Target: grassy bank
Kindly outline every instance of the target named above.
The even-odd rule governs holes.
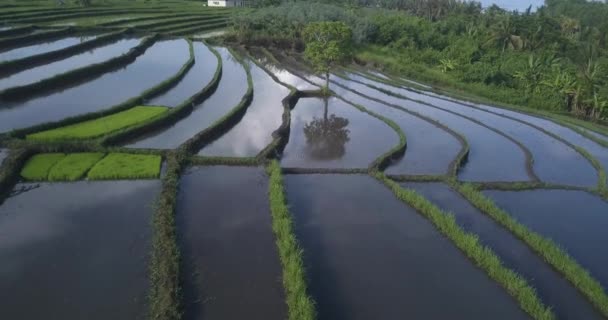
[[[550,239],[542,236],[532,231],[522,224],[517,221],[504,211],[497,206],[492,200],[488,198],[469,184],[460,184],[455,181],[451,181],[450,185],[479,210],[488,215],[523,241],[548,263],[565,276],[582,294],[586,296],[605,317],[608,317],[608,296],[599,282],[590,275],[588,271],[581,266],[576,260],[571,257],[561,248]]]
[[[275,235],[276,243],[279,252],[283,273],[283,283],[287,300],[288,310],[288,319],[293,320],[312,320],[316,318],[315,306],[312,298],[308,295],[305,270],[303,264],[302,251],[294,234],[292,217],[288,209],[280,166],[277,161],[273,161],[266,167],[270,178],[269,185],[269,197],[272,216],[272,228]]]
[[[159,177],[161,165],[161,157],[156,155],[134,154],[116,153],[111,153],[92,167],[88,174],[88,178],[94,180],[129,179],[153,179]]]
[[[21,172],[21,176],[26,179],[30,181],[43,181],[47,180],[50,170],[61,160],[67,156],[62,153],[47,153],[45,154],[38,154],[31,157],[26,163]]]
[[[528,284],[526,280],[512,270],[505,267],[495,253],[489,248],[481,244],[475,234],[465,232],[457,223],[452,215],[444,212],[415,191],[403,188],[382,174],[377,172],[373,175],[391,190],[397,198],[411,206],[433,223],[438,230],[448,238],[470,259],[490,277],[504,287],[507,292],[517,300],[520,306],[524,310],[534,319],[554,319],[555,317],[551,309],[543,304],[534,289]]]
[[[90,169],[106,155],[103,153],[77,153],[73,154],[70,154],[63,158],[51,168],[48,174],[48,181],[74,181],[79,180],[85,176],[89,169]]]

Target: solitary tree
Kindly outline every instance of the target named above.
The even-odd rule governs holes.
[[[306,44],[305,55],[311,62],[317,71],[325,74],[326,80],[325,91],[329,86],[329,73],[332,67],[339,63],[346,61],[350,57],[351,51],[352,31],[344,22],[315,22],[306,26],[303,33],[303,37]]]

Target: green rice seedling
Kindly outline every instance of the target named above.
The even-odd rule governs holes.
[[[374,171],[373,175],[393,192],[397,198],[411,206],[433,223],[438,230],[454,243],[473,263],[486,272],[488,276],[504,287],[507,292],[517,300],[521,308],[527,312],[534,319],[556,319],[551,309],[543,304],[533,287],[522,277],[512,270],[504,266],[500,259],[490,248],[483,245],[475,234],[464,231],[458,224],[452,214],[446,213],[422,196],[413,190],[403,188],[397,183],[389,179],[384,174]]]
[[[135,154],[115,153],[110,153],[100,161],[89,171],[88,176],[89,180],[134,179],[154,179],[159,177],[162,157],[158,155]]]
[[[315,306],[312,298],[308,295],[305,271],[303,264],[302,250],[299,246],[293,230],[293,224],[291,215],[287,206],[281,171],[279,163],[276,160],[271,162],[267,168],[267,172],[270,176],[269,187],[269,196],[272,219],[272,228],[275,235],[276,244],[279,252],[283,273],[283,283],[286,295],[288,310],[288,319],[293,320],[312,320],[316,318]]]
[[[47,141],[79,139],[89,139],[99,137],[129,127],[133,126],[153,118],[159,117],[168,112],[169,108],[158,106],[137,106],[130,109],[103,117],[82,122],[58,128],[30,134],[26,136],[26,140],[43,140]]]
[[[27,180],[32,181],[43,181],[47,180],[50,170],[61,160],[67,156],[62,153],[44,153],[32,156],[27,162],[21,172],[21,176]]]
[[[103,153],[76,153],[72,154],[69,154],[58,162],[55,166],[52,167],[49,173],[48,178],[49,181],[75,181],[83,178],[89,169],[102,159],[105,154]]]

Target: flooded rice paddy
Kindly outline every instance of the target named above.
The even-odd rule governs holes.
[[[402,317],[420,319],[460,318],[465,319],[527,319],[525,315],[504,291],[471,263],[426,220],[411,208],[398,201],[386,188],[369,176],[355,175],[288,175],[286,181],[288,201],[295,219],[296,234],[303,247],[311,294],[316,301],[320,319],[393,319]],[[442,301],[441,309],[436,307],[436,301]]]
[[[428,211],[415,211],[413,200],[394,195],[404,190],[414,191],[454,218],[455,225],[473,235],[499,259],[503,267],[520,275],[558,319],[600,319],[606,316],[574,283],[529,244],[493,219],[486,208],[458,193],[460,183],[476,182],[473,195],[484,194],[521,224],[564,249],[608,292],[608,260],[603,253],[608,223],[608,191],[598,178],[608,166],[608,148],[595,140],[608,141],[607,135],[553,119],[450,98],[414,81],[387,76],[376,71],[331,74],[332,97],[324,97],[320,90],[326,79],[312,73],[301,57],[255,49],[212,47],[201,41],[193,41],[194,66],[154,96],[140,97],[142,93],[174,77],[191,57],[186,39],[160,37],[136,58],[121,65],[83,77],[75,84],[56,83],[56,90],[44,95],[36,89],[19,101],[0,101],[0,274],[0,319],[146,319],[151,307],[148,299],[154,286],[150,272],[153,241],[174,233],[179,257],[179,282],[184,319],[285,319],[291,316],[285,284],[294,281],[285,264],[284,231],[303,249],[291,251],[289,259],[301,258],[308,295],[313,299],[319,319],[529,319],[520,302],[488,274],[488,266],[475,264],[466,250],[456,247],[454,237],[428,220]],[[31,153],[47,152],[130,152],[160,154],[167,160],[162,172],[169,179],[62,183],[27,183],[17,172]],[[133,99],[140,98],[135,105],[160,105],[175,109],[138,128],[121,127],[124,138],[100,141],[54,142],[52,147],[33,145],[12,131],[105,110]],[[140,43],[143,38],[124,38],[1,78],[0,91],[29,84],[122,55]],[[73,34],[58,40],[31,42],[0,53],[0,60],[15,60],[76,45],[95,36],[78,37]],[[277,160],[284,173],[282,182],[266,172],[262,155]],[[217,86],[190,106],[183,104],[210,84],[220,63],[221,73]],[[379,169],[404,189],[391,190],[372,177]],[[158,25],[159,29],[176,30],[186,27],[186,18],[174,17],[175,25]],[[284,108],[291,86],[296,90],[291,111]],[[251,76],[252,100],[243,106],[248,88],[248,72]],[[149,21],[140,19],[125,23],[155,24],[155,17]],[[159,226],[159,217],[169,218],[168,227]],[[277,210],[286,210],[289,229]],[[180,159],[181,172],[168,158]],[[400,148],[400,133],[406,140],[405,152]],[[275,195],[284,186],[286,199]]]
[[[160,83],[178,72],[189,56],[188,43],[184,40],[168,40],[158,42],[148,49],[132,63],[125,67],[115,71],[101,75],[95,79],[67,89],[49,95],[18,103],[0,101],[3,108],[0,108],[0,133],[52,121],[57,121],[69,117],[109,108],[130,98],[138,96],[144,91]]]
[[[2,318],[19,319],[39,319],[44,318],[67,319],[145,319],[147,312],[148,272],[148,255],[150,251],[152,204],[160,189],[160,181],[113,181],[109,182],[89,182],[42,184],[18,184],[15,188],[17,194],[7,199],[0,207],[0,255],[3,262],[0,268],[0,289],[6,293],[0,303]],[[36,306],[32,307],[32,301],[36,301]]]
[[[281,159],[281,165],[285,167],[345,168],[366,168],[378,157],[398,145],[399,139],[396,132],[381,121],[366,114],[352,106],[335,98],[328,99],[314,98],[304,98],[299,100],[291,114],[291,129],[288,142]]]

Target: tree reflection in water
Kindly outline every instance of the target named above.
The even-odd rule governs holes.
[[[339,117],[334,114],[328,117],[328,99],[324,99],[324,114],[323,118],[314,117],[313,120],[305,125],[303,130],[307,141],[307,152],[313,159],[322,160],[329,160],[341,158],[345,153],[345,145],[349,140],[349,135],[350,131],[347,128],[349,122],[347,118]]]

